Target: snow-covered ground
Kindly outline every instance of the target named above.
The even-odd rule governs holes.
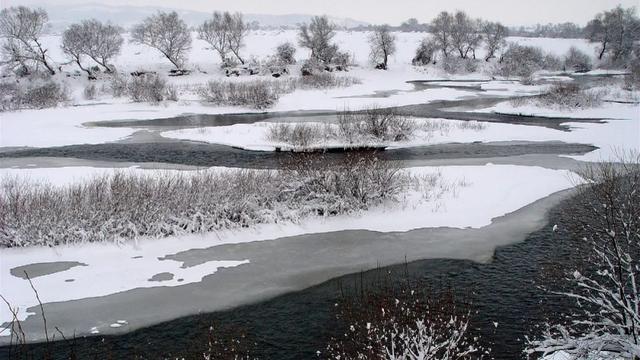
[[[486,166],[455,166],[410,168],[410,173],[420,176],[439,173],[441,186],[429,193],[420,188],[409,191],[399,204],[387,204],[358,215],[307,219],[298,224],[276,224],[262,225],[249,229],[158,239],[142,238],[135,242],[120,244],[86,244],[51,248],[41,247],[0,249],[0,274],[3,287],[12,290],[5,295],[12,304],[19,307],[20,319],[27,317],[26,308],[38,304],[26,280],[11,274],[10,269],[31,264],[59,262],[77,262],[83,264],[63,271],[37,277],[33,281],[43,302],[61,301],[106,295],[140,287],[177,286],[200,281],[205,276],[215,273],[218,268],[238,266],[252,260],[248,259],[228,261],[212,261],[193,267],[183,267],[180,262],[162,258],[183,251],[221,245],[273,239],[304,234],[361,229],[386,232],[403,231],[428,227],[479,228],[490,224],[492,219],[514,211],[550,194],[574,186],[576,178],[569,171],[520,166],[486,164]],[[48,180],[52,184],[61,186],[92,176],[115,170],[80,167],[48,169],[3,169],[0,173],[4,176],[24,175],[36,181]],[[3,306],[0,311],[0,322],[11,321],[11,315]],[[150,279],[159,274],[170,276],[170,280],[156,281]],[[129,171],[145,171],[134,168]]]
[[[61,35],[50,35],[43,38],[43,44],[53,62],[60,65],[63,71],[56,75],[57,80],[63,82],[70,92],[71,100],[66,106],[50,109],[7,112],[0,117],[0,147],[40,147],[98,143],[120,140],[133,133],[135,129],[117,128],[91,128],[82,124],[93,121],[144,119],[173,117],[187,113],[214,114],[257,111],[248,108],[213,106],[201,103],[193,89],[213,79],[226,79],[220,69],[220,61],[207,43],[197,39],[193,32],[194,40],[187,67],[194,72],[184,76],[167,78],[168,82],[178,89],[180,101],[154,105],[143,103],[131,103],[127,98],[114,98],[100,88],[108,87],[108,76],[90,83],[73,63],[69,63],[60,48]],[[358,78],[362,83],[343,88],[320,90],[299,90],[282,96],[271,111],[308,110],[342,110],[346,108],[357,109],[374,105],[383,107],[416,104],[439,100],[453,100],[467,97],[492,96],[535,95],[545,90],[547,86],[527,86],[515,81],[490,81],[490,74],[476,73],[452,76],[430,68],[425,69],[413,68],[410,64],[420,40],[427,35],[420,33],[397,33],[397,50],[390,60],[390,69],[386,71],[373,70],[369,62],[368,32],[337,31],[335,42],[352,55],[355,65],[349,72],[336,75]],[[118,71],[125,74],[133,71],[144,70],[167,74],[172,66],[155,50],[147,46],[134,44],[129,41],[129,35],[125,33],[125,41],[121,54],[112,60]],[[297,44],[297,31],[251,31],[242,52],[245,57],[263,60],[274,53],[275,47],[286,41]],[[572,45],[592,55],[595,45],[581,39],[533,39],[512,37],[509,41],[543,47],[546,51],[559,55],[566,53]],[[417,91],[408,81],[446,78],[481,80],[485,82],[465,84],[485,90],[482,94],[461,89],[443,88],[429,88]],[[83,89],[91,83],[97,84],[98,94],[94,100],[84,100]],[[296,58],[301,62],[309,56],[307,49],[297,49]],[[232,81],[246,81],[257,77],[232,78]],[[388,96],[380,97],[375,93],[390,92]],[[268,75],[258,78],[271,79]]]

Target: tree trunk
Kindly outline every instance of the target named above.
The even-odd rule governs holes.
[[[606,42],[606,40],[604,41],[603,42],[602,50],[601,50],[598,58],[600,59],[598,60],[602,60],[602,59],[606,51],[607,40]]]
[[[384,70],[387,70],[388,62],[388,54],[386,50],[382,51],[384,52]]]

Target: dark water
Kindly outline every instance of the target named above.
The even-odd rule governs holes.
[[[276,168],[292,155],[287,153],[248,151],[228,146],[181,141],[174,142],[144,143],[114,143],[91,145],[79,145],[0,152],[0,158],[42,157],[64,157],[105,161],[142,162],[155,162],[209,167],[214,166],[253,168]],[[387,150],[376,154],[382,159],[398,161],[448,159],[505,157],[532,154],[549,154],[580,155],[598,149],[594,146],[581,144],[570,144],[558,142],[529,142],[531,143],[494,144],[473,143],[469,144],[460,144],[456,143]],[[344,157],[345,153],[327,153],[325,157],[339,159]]]
[[[577,209],[568,200],[551,211],[548,225],[528,237],[525,242],[497,249],[492,262],[484,264],[455,260],[425,260],[342,277],[302,291],[280,296],[272,300],[223,312],[186,317],[119,336],[78,338],[74,347],[79,358],[112,358],[116,359],[141,358],[150,359],[184,357],[189,358],[201,358],[201,352],[206,344],[209,326],[243,329],[257,345],[256,357],[263,359],[311,359],[316,357],[316,351],[323,349],[331,335],[336,335],[337,328],[331,311],[345,289],[352,289],[379,277],[380,272],[391,272],[392,276],[404,277],[406,272],[413,279],[424,281],[431,289],[452,288],[459,295],[473,302],[472,334],[480,336],[483,347],[490,348],[495,359],[523,359],[522,351],[525,335],[535,335],[539,330],[538,326],[549,316],[556,318],[572,304],[540,289],[540,285],[549,286],[563,277],[562,266],[570,266],[577,244],[561,232],[552,232],[552,224],[565,224]],[[50,346],[58,359],[67,358],[71,343],[58,342]],[[31,351],[42,352],[44,345],[31,345]],[[6,355],[6,349],[0,349],[0,355]]]

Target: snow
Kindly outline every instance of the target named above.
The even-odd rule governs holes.
[[[569,122],[562,124],[571,127],[569,132],[538,126],[486,122],[478,123],[482,128],[478,129],[464,128],[466,122],[457,120],[433,119],[415,119],[418,128],[408,141],[383,143],[378,144],[370,143],[358,145],[379,145],[397,148],[453,143],[494,142],[511,141],[559,141],[570,143],[591,144],[600,148],[592,152],[575,158],[586,161],[615,160],[621,151],[635,150],[640,151],[640,117],[632,120],[613,120],[602,123]],[[239,124],[228,126],[187,129],[163,132],[162,136],[171,138],[200,141],[237,147],[249,150],[266,151],[274,151],[276,147],[291,148],[288,145],[268,140],[269,128],[277,125],[277,123],[259,122],[251,124]],[[627,109],[635,107],[624,104],[607,104],[606,107],[615,110],[592,110],[594,114],[601,113],[616,114],[623,117],[633,115]],[[350,145],[337,141],[327,141],[312,145],[318,147],[342,147]],[[564,114],[568,117],[586,115],[587,113],[576,112]],[[427,121],[434,130],[427,130],[421,127]],[[323,123],[307,123],[311,125],[323,126]],[[624,109],[628,114],[615,109]]]
[[[239,266],[248,263],[251,259],[211,261],[191,267],[184,267],[183,263],[165,258],[165,256],[192,249],[205,248],[218,245],[260,241],[304,234],[363,229],[385,232],[407,231],[419,228],[432,227],[479,228],[490,224],[492,219],[514,211],[550,194],[574,186],[571,172],[524,166],[488,164],[484,166],[411,167],[408,171],[417,176],[439,173],[442,188],[435,189],[426,196],[423,189],[410,190],[399,204],[387,204],[357,215],[307,219],[298,224],[267,224],[248,229],[222,231],[214,233],[156,239],[144,238],[120,244],[106,243],[91,243],[68,246],[0,249],[0,278],[3,288],[12,290],[4,294],[12,305],[19,307],[19,318],[23,319],[28,315],[26,309],[37,304],[35,297],[27,281],[10,274],[10,269],[28,264],[64,261],[75,261],[88,265],[74,267],[64,271],[37,277],[32,280],[44,303],[108,295],[137,288],[163,286],[177,286],[201,281],[204,277],[215,273],[219,268]],[[2,174],[21,173],[35,179],[49,178],[52,183],[63,185],[94,174],[95,169],[82,167],[71,171],[67,168],[55,169],[3,169]],[[155,275],[165,271],[174,275],[172,279],[158,282],[149,280]],[[0,322],[11,321],[11,315],[3,306],[0,311]],[[111,323],[117,323],[117,319],[110,319]]]
[[[476,110],[478,112],[488,112],[512,114],[525,115],[533,115],[537,116],[554,117],[580,118],[603,119],[625,119],[636,120],[640,119],[640,104],[603,103],[600,107],[577,109],[556,109],[532,105],[515,106],[509,102],[502,102],[492,107]]]
[[[116,173],[123,173],[135,175],[151,175],[165,173],[177,173],[181,171],[177,170],[144,169],[136,167],[116,168],[81,166],[69,166],[67,167],[45,168],[0,168],[0,184],[3,178],[19,178],[34,184],[41,184],[45,183],[54,186],[64,186],[92,179],[93,178],[105,175],[110,175]],[[211,171],[222,170],[226,168],[218,167],[220,168],[210,168]]]
[[[3,113],[0,119],[0,147],[43,147],[79,144],[93,144],[120,140],[132,134],[136,129],[124,128],[94,128],[82,125],[87,122],[99,121],[163,118],[178,116],[187,113],[214,114],[238,112],[256,112],[252,109],[236,107],[216,107],[201,103],[193,89],[211,79],[225,79],[219,67],[219,60],[206,42],[197,39],[193,33],[194,40],[187,67],[194,70],[191,74],[179,77],[169,77],[167,82],[177,87],[180,94],[180,102],[167,102],[159,106],[142,103],[130,103],[124,98],[114,98],[107,94],[98,94],[97,100],[84,100],[82,93],[89,82],[73,63],[69,64],[60,48],[60,35],[48,35],[42,39],[50,57],[57,64],[61,64],[63,71],[72,74],[59,73],[55,76],[70,90],[72,106],[38,110],[26,110]],[[455,79],[488,79],[487,75],[477,74],[455,75],[443,74],[431,68],[421,69],[410,66],[416,48],[426,33],[397,33],[397,52],[391,57],[389,71],[373,70],[368,62],[369,48],[366,32],[338,31],[335,40],[339,46],[353,55],[357,66],[347,73],[336,75],[354,77],[361,80],[361,84],[339,89],[319,90],[301,90],[282,96],[272,111],[305,110],[341,110],[347,108],[361,108],[374,105],[386,107],[416,104],[439,100],[450,100],[479,95],[461,89],[439,88],[416,91],[409,80],[450,78]],[[112,60],[118,71],[127,74],[132,71],[150,70],[165,74],[171,69],[171,65],[155,50],[147,46],[134,44],[129,41],[129,35],[125,34],[125,42],[121,54]],[[263,59],[273,54],[276,46],[288,40],[297,45],[297,35],[295,30],[281,31],[254,31],[249,34],[243,52],[246,58]],[[486,95],[508,96],[516,94],[533,95],[545,90],[547,86],[527,86],[511,81],[492,81],[480,84]],[[509,38],[510,41],[541,46],[547,50],[560,54],[566,52],[572,44],[585,49],[592,47],[589,53],[593,53],[593,45],[579,39],[543,39]],[[307,49],[297,49],[296,58],[301,61],[309,56]],[[395,94],[385,97],[375,97],[376,91],[398,90]],[[109,87],[104,80],[95,82],[97,88]],[[256,77],[233,79],[233,81],[247,81]]]

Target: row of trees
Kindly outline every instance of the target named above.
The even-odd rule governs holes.
[[[505,38],[507,37],[508,31],[506,27],[499,23],[493,22],[486,22],[479,19],[474,19],[469,16],[463,11],[459,11],[454,14],[449,13],[445,11],[440,13],[432,22],[431,26],[433,33],[433,40],[442,53],[445,58],[454,53],[458,54],[461,58],[465,59],[471,56],[476,59],[476,49],[485,41],[487,45],[487,53],[485,60],[493,58],[498,50],[506,44]]]
[[[483,44],[486,50],[484,58],[487,62],[505,47],[508,30],[503,24],[472,18],[462,10],[452,13],[443,11],[428,25],[432,34],[419,45],[414,64],[426,64],[434,60],[437,53],[441,53],[444,58],[456,56],[462,59],[476,58],[476,51]],[[42,68],[54,75],[56,70],[40,40],[44,28],[48,20],[45,10],[20,6],[3,9],[0,13],[0,33],[5,39],[2,45],[2,63],[25,75]],[[91,78],[95,68],[83,64],[83,59],[88,57],[107,72],[115,70],[108,62],[119,53],[123,44],[122,29],[110,24],[104,24],[97,20],[86,20],[69,27],[63,34],[62,49],[72,61]],[[589,40],[600,43],[597,56],[602,60],[607,54],[613,63],[620,64],[632,55],[634,45],[640,38],[640,22],[634,9],[625,9],[620,6],[597,15],[586,27]],[[160,12],[148,17],[131,29],[131,42],[149,46],[160,52],[179,70],[183,67],[192,44],[192,39],[189,28],[176,12]],[[241,54],[250,27],[240,13],[214,12],[212,17],[197,27],[197,36],[208,43],[218,54],[224,66],[239,63],[243,65],[247,62]],[[312,18],[311,23],[300,26],[297,44],[311,51],[311,60],[324,65],[331,63],[347,64],[350,56],[341,52],[333,41],[337,29],[326,16]],[[392,33],[393,28],[385,25],[373,27],[369,40],[371,48],[371,60],[380,70],[388,67],[388,57],[394,53],[396,38]],[[292,43],[281,48],[291,57]],[[406,26],[418,26],[417,20],[413,19]]]

